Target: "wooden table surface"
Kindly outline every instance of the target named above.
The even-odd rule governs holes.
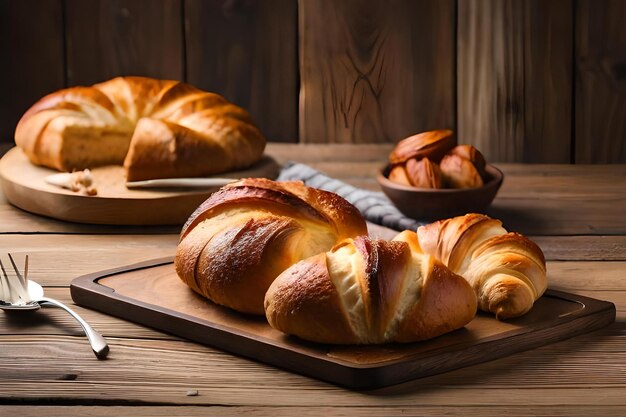
[[[593,415],[626,415],[626,165],[595,166],[498,164],[507,178],[489,214],[503,220],[507,228],[531,236],[544,250],[548,263],[549,287],[613,302],[617,308],[617,322],[601,330],[547,346],[459,370],[372,391],[352,391],[235,356],[78,306],[76,310],[106,337],[112,349],[108,360],[96,361],[78,325],[63,311],[48,308],[30,315],[10,316],[0,312],[0,416],[19,411],[45,416],[86,415],[252,415],[256,416],[395,415]],[[71,224],[36,216],[12,207],[0,192],[0,253],[30,254],[31,277],[45,287],[47,295],[73,305],[68,288],[72,279],[83,274],[174,254],[179,227],[114,227]],[[296,145],[270,144],[267,152],[279,161],[298,160],[357,186],[378,190],[374,177],[392,145]]]

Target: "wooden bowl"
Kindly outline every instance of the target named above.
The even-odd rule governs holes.
[[[504,174],[497,168],[492,165],[486,165],[486,171],[490,178],[482,187],[467,189],[437,189],[419,188],[395,183],[387,178],[391,167],[387,165],[377,173],[377,180],[385,194],[404,215],[416,219],[436,220],[461,215],[472,212],[480,212],[486,209],[494,199],[504,179]]]

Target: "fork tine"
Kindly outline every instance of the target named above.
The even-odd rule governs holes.
[[[15,272],[18,281],[16,285],[12,285],[9,278],[9,288],[12,294],[14,291],[20,299],[21,298],[24,301],[30,301],[30,297],[28,291],[28,285],[24,278],[20,272],[11,254],[8,252],[8,256]]]
[[[25,256],[24,274],[24,280],[27,285],[28,283],[28,264],[29,258],[28,254],[26,255]]]
[[[22,286],[25,286],[26,284],[23,277],[19,271],[13,258],[11,254],[9,253],[8,252],[8,256],[15,272]]]
[[[7,298],[6,300],[2,300],[8,302],[12,302],[12,298],[11,287],[9,281],[9,279],[1,259],[0,260],[0,268],[2,272],[2,276],[0,276],[0,286],[2,289],[3,298]]]
[[[0,260],[0,268],[2,271],[3,275],[5,279],[8,279],[8,277],[5,269],[1,259]]]

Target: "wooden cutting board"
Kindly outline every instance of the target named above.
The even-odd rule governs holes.
[[[176,275],[171,258],[164,258],[130,266],[88,275],[75,279],[71,285],[71,296],[77,304],[88,307],[204,344],[282,368],[351,388],[370,388],[386,386],[471,365],[554,342],[606,326],[615,320],[615,306],[611,303],[562,292],[548,290],[537,302],[531,311],[522,318],[501,322],[489,315],[480,313],[464,328],[428,341],[409,344],[391,344],[368,346],[335,346],[308,342],[284,334],[270,327],[263,317],[248,316],[214,304],[197,295],[181,282]]]
[[[26,211],[62,220],[83,223],[115,225],[182,225],[192,212],[219,187],[201,189],[133,190],[125,188],[125,172],[122,166],[109,166],[92,169],[95,185],[98,191],[98,196],[87,196],[47,184],[43,179],[57,171],[31,164],[21,149],[13,147],[0,161],[0,177],[5,195],[9,202]],[[280,167],[271,157],[265,155],[259,162],[247,170],[225,173],[215,176],[232,178],[261,177],[273,179],[277,177]]]

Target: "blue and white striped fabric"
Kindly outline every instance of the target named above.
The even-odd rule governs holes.
[[[405,216],[397,209],[383,193],[360,189],[328,176],[307,165],[288,161],[279,174],[278,181],[302,181],[308,186],[336,193],[354,205],[363,215],[370,222],[400,231],[407,229],[415,230],[419,226],[427,224]]]

